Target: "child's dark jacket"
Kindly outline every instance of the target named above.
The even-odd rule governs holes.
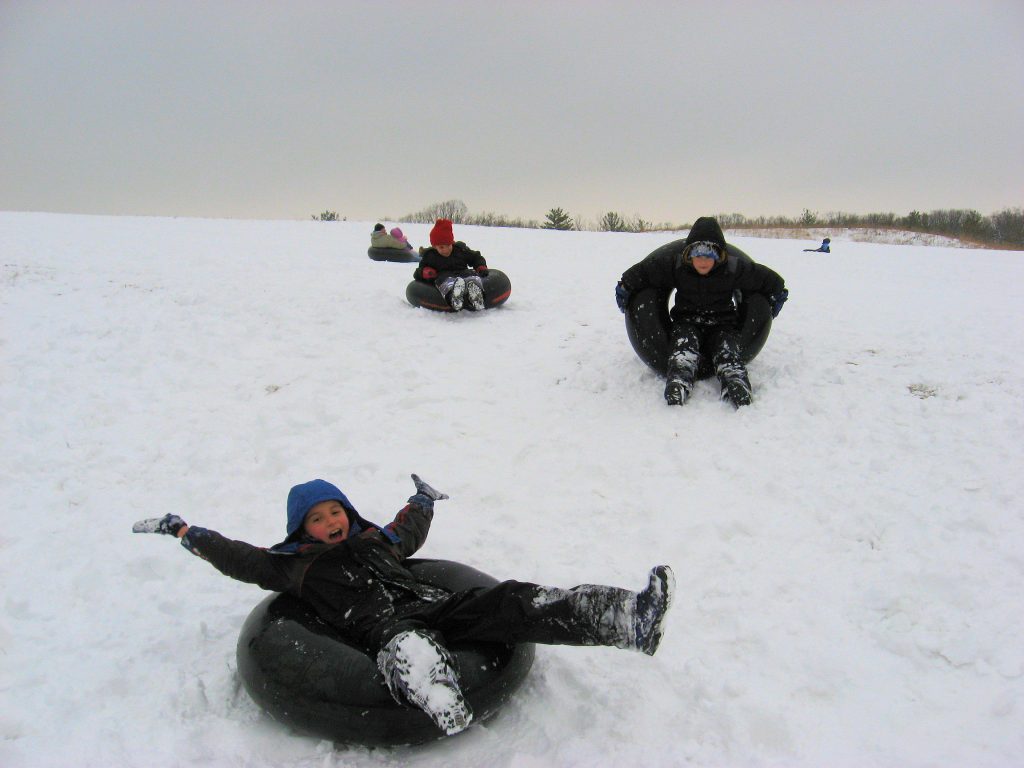
[[[454,243],[452,252],[450,256],[444,257],[433,247],[423,250],[421,260],[414,273],[414,279],[426,282],[432,282],[437,278],[443,277],[447,274],[464,275],[468,273],[475,273],[482,269],[487,269],[487,264],[480,252],[472,250],[462,241]],[[432,269],[434,276],[429,278]]]
[[[730,256],[718,262],[707,275],[702,276],[682,256],[686,241],[680,240],[661,247],[623,273],[620,281],[630,293],[649,288],[676,290],[671,316],[674,321],[730,324],[738,321],[738,314],[733,299],[734,291],[739,290],[744,293],[758,293],[768,297],[779,294],[786,288],[782,277],[768,267]]]
[[[348,637],[371,648],[379,646],[391,618],[395,617],[397,605],[430,602],[449,596],[447,592],[419,582],[401,563],[418,550],[425,541],[433,515],[433,510],[410,502],[383,530],[374,526],[338,544],[310,542],[283,551],[277,547],[268,550],[244,542],[231,540],[212,530],[191,526],[181,543],[227,576],[274,591],[287,592],[308,602],[324,620]]]

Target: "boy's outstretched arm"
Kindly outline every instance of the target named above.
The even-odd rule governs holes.
[[[413,473],[412,477],[417,492],[409,498],[407,504],[398,513],[393,521],[382,528],[381,533],[393,548],[395,555],[400,559],[405,559],[420,549],[426,539],[433,516],[433,507],[436,500],[449,499],[448,495],[437,490]]]
[[[286,568],[288,559],[277,556],[260,547],[256,547],[245,542],[229,540],[217,532],[197,526],[190,526],[178,515],[168,514],[160,518],[151,518],[138,521],[131,527],[134,533],[153,533],[175,536],[190,553],[207,561],[222,573],[237,580],[258,585],[265,589],[277,591],[287,591],[291,584]]]

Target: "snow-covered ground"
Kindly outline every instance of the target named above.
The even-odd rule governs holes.
[[[509,303],[485,314],[444,315],[412,308],[403,299],[413,266],[374,262],[365,257],[372,222],[263,222],[0,213],[0,370],[2,522],[0,533],[0,766],[487,766],[1011,766],[1024,764],[1024,411],[1024,260],[1020,253],[852,242],[833,232],[832,255],[802,253],[817,242],[736,237],[736,244],[786,277],[791,297],[750,371],[757,401],[738,413],[718,401],[718,385],[703,381],[684,409],[665,407],[660,382],[632,353],[612,291],[621,271],[674,236],[455,228],[513,281]],[[263,592],[224,577],[166,537],[131,535],[132,521],[169,512],[250,542],[272,544],[283,537],[287,488],[317,476],[338,483],[364,515],[385,523],[412,492],[411,471],[447,492],[422,555],[461,560],[495,575],[563,586],[596,581],[639,589],[651,564],[670,563],[680,589],[661,651],[654,658],[610,649],[540,647],[529,679],[499,715],[455,738],[411,750],[345,748],[292,734],[263,715],[241,688],[235,672],[236,634]],[[425,242],[427,226],[404,226],[415,244]]]

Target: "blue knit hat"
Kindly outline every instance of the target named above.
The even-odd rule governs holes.
[[[345,495],[334,485],[321,479],[317,479],[292,487],[288,495],[287,504],[287,533],[289,537],[302,527],[305,517],[313,506],[321,502],[331,500],[338,500],[351,515],[356,514],[354,508]]]

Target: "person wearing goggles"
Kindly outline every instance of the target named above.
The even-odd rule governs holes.
[[[687,237],[678,248],[660,248],[625,271],[616,287],[616,300],[621,311],[626,312],[631,294],[648,288],[675,289],[675,298],[671,313],[671,340],[664,397],[669,405],[683,405],[690,396],[702,358],[708,358],[721,386],[721,397],[737,408],[752,403],[752,390],[739,345],[740,315],[734,296],[737,289],[744,294],[759,293],[768,299],[774,317],[778,315],[788,295],[783,278],[768,267],[729,256],[724,235],[718,221],[712,217],[700,217],[694,223]]]

